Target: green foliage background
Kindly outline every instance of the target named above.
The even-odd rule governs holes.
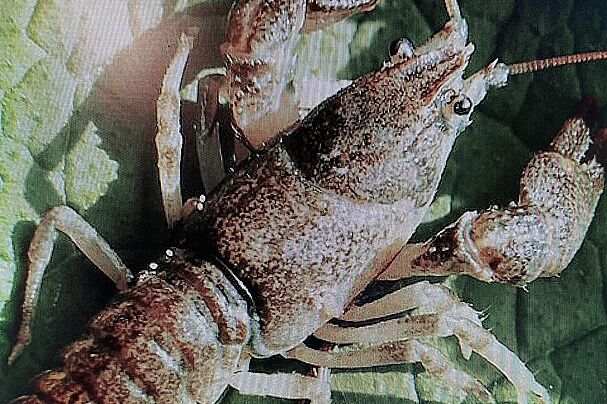
[[[203,67],[220,65],[219,53],[228,1],[129,0],[80,1],[74,0],[0,0],[0,403],[26,391],[28,381],[41,370],[57,365],[57,352],[83,332],[87,319],[110,300],[114,288],[61,236],[44,283],[34,327],[34,340],[20,359],[11,367],[4,364],[17,324],[27,244],[43,211],[64,202],[79,210],[119,252],[133,269],[143,266],[161,248],[164,231],[154,160],[155,102],[162,77],[180,32],[189,26],[200,26],[203,34],[186,72],[189,80]],[[578,403],[607,401],[607,321],[606,310],[607,238],[607,207],[603,198],[584,245],[561,278],[535,281],[526,292],[501,285],[485,285],[465,278],[454,281],[461,297],[489,315],[484,324],[524,359],[557,402]],[[475,123],[458,140],[438,193],[451,199],[449,214],[421,227],[416,238],[425,238],[466,211],[516,200],[519,174],[534,151],[546,146],[570,110],[584,94],[596,93],[602,106],[607,105],[607,63],[596,63],[512,78],[508,87],[492,92],[474,117]],[[585,50],[607,49],[607,11],[603,0],[561,0],[549,2],[534,0],[462,0],[462,10],[470,25],[470,39],[477,47],[469,70],[474,71],[497,57],[507,63]],[[387,56],[388,43],[403,35],[419,44],[446,21],[441,1],[383,0],[375,11],[341,23],[322,34],[310,34],[301,45],[301,74],[350,78],[377,68]],[[390,403],[404,400],[405,383],[411,383],[409,367],[391,367],[362,372],[349,372],[336,375],[333,395],[336,402]],[[460,359],[460,364],[493,388],[500,401],[512,400],[511,390],[495,371],[475,356],[467,363]],[[415,378],[415,387],[423,400],[438,400],[437,384],[421,375]],[[187,191],[196,195],[197,179],[191,163],[184,168],[189,175],[184,184]],[[251,398],[229,393],[226,402],[252,402]],[[448,343],[443,348],[458,358],[458,352]],[[601,123],[606,126],[607,109],[603,109]]]

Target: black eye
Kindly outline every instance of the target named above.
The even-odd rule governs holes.
[[[461,99],[456,102],[455,103],[453,109],[454,113],[458,115],[467,115],[471,110],[473,105],[471,100],[469,97],[463,96],[465,97]]]
[[[393,41],[390,45],[390,56],[393,57],[397,56],[404,57],[412,57],[414,49],[412,44],[410,40],[406,38],[400,38]]]

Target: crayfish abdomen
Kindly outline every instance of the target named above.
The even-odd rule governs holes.
[[[118,296],[117,301],[94,318],[90,326],[91,336],[70,345],[63,353],[64,370],[46,372],[35,382],[39,398],[31,396],[18,399],[22,403],[47,402],[160,402],[164,403],[215,402],[224,390],[241,357],[241,351],[251,332],[249,305],[241,295],[243,286],[235,283],[216,264],[189,258],[180,250],[173,251],[157,269],[144,272],[139,276],[136,285]]]

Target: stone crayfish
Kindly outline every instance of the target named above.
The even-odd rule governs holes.
[[[555,276],[565,269],[582,243],[603,188],[602,148],[607,131],[592,137],[583,111],[566,121],[548,149],[535,155],[522,173],[519,199],[506,207],[468,213],[423,244],[406,244],[431,205],[455,139],[471,122],[471,115],[491,87],[505,86],[509,74],[606,57],[597,52],[510,66],[495,62],[464,79],[463,75],[475,47],[467,41],[467,25],[455,0],[445,0],[449,20],[441,30],[417,48],[405,39],[394,42],[389,58],[379,70],[354,80],[298,119],[303,89],[293,86],[294,46],[301,32],[375,7],[375,0],[238,0],[231,10],[226,43],[222,46],[227,74],[207,77],[200,83],[199,96],[204,110],[198,143],[203,179],[211,193],[182,204],[179,186],[179,102],[176,94],[190,45],[186,36],[168,71],[159,102],[159,168],[166,214],[174,235],[165,254],[134,278],[111,249],[72,209],[62,205],[47,212],[32,241],[21,328],[11,359],[15,358],[31,338],[29,329],[44,269],[49,260],[56,229],[68,234],[85,254],[123,289],[112,305],[92,319],[89,335],[65,349],[63,369],[46,372],[36,380],[36,395],[18,398],[17,402],[156,402],[161,403],[216,402],[229,385],[245,394],[330,402],[330,369],[358,368],[416,362],[450,389],[480,401],[495,401],[482,383],[453,364],[427,337],[456,337],[465,359],[475,352],[496,367],[515,388],[518,402],[549,402],[550,396],[521,360],[483,327],[478,313],[442,284],[420,281],[360,305],[356,299],[372,281],[463,274],[488,282],[501,282],[522,286],[540,277]],[[249,150],[248,157],[216,187],[205,170],[223,169],[225,154],[209,158],[204,149],[218,136],[222,110],[237,138]],[[288,373],[267,374],[249,371],[249,359],[275,355],[298,360],[314,367],[312,374]]]

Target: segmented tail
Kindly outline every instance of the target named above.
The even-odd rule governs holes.
[[[97,315],[91,323],[89,336],[70,345],[63,354],[64,366],[61,370],[44,372],[35,382],[36,395],[18,398],[16,403],[67,402],[160,402],[164,403],[199,402],[215,402],[226,387],[240,357],[242,348],[248,340],[250,327],[247,302],[218,266],[206,261],[193,263],[185,258],[181,252],[176,252],[174,256],[159,264],[158,270],[142,273],[134,287],[120,294],[114,304]]]

